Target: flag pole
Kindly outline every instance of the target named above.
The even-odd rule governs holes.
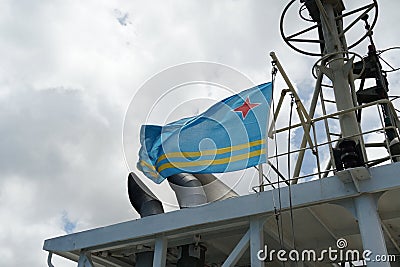
[[[264,179],[263,166],[261,162],[258,166],[259,180],[259,184],[260,192],[262,192],[264,191],[264,187],[263,183]],[[270,110],[267,112],[266,121],[267,121],[266,126],[266,131],[265,138],[264,136],[266,143],[268,140],[269,123],[269,118],[271,109],[269,106]],[[267,148],[268,146],[266,144],[265,149],[265,155],[267,158]],[[272,98],[274,97],[272,96],[271,96]],[[275,119],[273,122],[274,123]],[[272,99],[271,100],[272,102]]]
[[[258,166],[259,180],[259,184],[260,192],[263,192],[264,190],[263,180],[264,180],[263,166],[261,162]],[[269,111],[267,112],[266,121],[266,131],[265,140],[266,142],[268,141],[269,133],[269,119],[270,115],[271,107],[269,107]],[[272,71],[272,78],[271,82],[273,87],[274,79],[275,74],[276,76],[276,71]],[[265,154],[267,158],[267,149],[268,145],[266,144],[265,149]],[[275,122],[275,114],[273,114],[273,120],[272,124],[276,123]],[[272,92],[271,101],[272,103],[273,95],[273,89],[272,87]],[[282,100],[284,95],[281,96]],[[289,91],[289,90],[290,89],[286,90]],[[275,127],[270,127],[273,128]]]

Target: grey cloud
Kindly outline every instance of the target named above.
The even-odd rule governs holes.
[[[50,237],[42,227],[51,220],[55,220],[51,225],[59,235],[63,233],[65,221],[65,212],[68,212],[68,222],[76,222],[78,229],[86,228],[133,218],[137,216],[128,205],[125,189],[125,176],[121,146],[121,139],[116,137],[121,130],[122,118],[115,114],[107,103],[100,103],[94,107],[86,103],[83,91],[59,89],[46,89],[42,90],[23,90],[0,99],[0,160],[0,198],[4,204],[0,208],[0,216],[7,232],[8,246],[12,253],[18,252],[19,240],[35,236],[34,227],[40,227],[40,238]],[[14,255],[13,263],[6,261],[2,266],[21,265],[28,265],[28,259]],[[43,254],[39,240],[35,240],[35,245],[30,247],[29,241],[24,248],[39,255]],[[27,237],[18,231],[18,227],[23,227]],[[35,258],[37,266],[43,265]]]

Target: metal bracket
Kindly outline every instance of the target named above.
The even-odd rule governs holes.
[[[353,182],[358,192],[360,192],[359,183],[361,181],[371,179],[371,175],[368,168],[361,166],[363,167],[358,167],[352,168],[337,172],[336,174],[340,179],[343,183],[348,183]]]

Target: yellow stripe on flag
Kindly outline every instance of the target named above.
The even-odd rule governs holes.
[[[205,160],[186,162],[172,162],[163,164],[160,166],[156,168],[159,173],[164,170],[170,168],[192,167],[206,165],[204,166],[216,165],[225,164],[242,160],[257,156],[259,156],[265,153],[265,149],[261,149],[259,150],[253,151],[249,153],[246,153],[230,157],[230,156],[225,158],[212,160]]]
[[[168,158],[179,158],[196,157],[208,155],[215,155],[222,154],[230,152],[244,149],[263,144],[265,143],[265,139],[260,139],[262,140],[258,140],[243,144],[217,149],[208,150],[192,152],[175,152],[167,153],[162,155],[157,159],[156,163],[158,163],[162,160]]]

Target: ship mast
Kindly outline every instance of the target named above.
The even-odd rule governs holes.
[[[314,66],[313,71],[317,80],[316,86],[309,114],[313,117],[317,104],[318,94],[325,113],[325,102],[322,92],[324,75],[332,82],[329,87],[333,90],[334,100],[329,102],[335,103],[340,127],[340,133],[336,142],[330,142],[330,148],[331,160],[329,164],[337,175],[343,178],[343,182],[349,182],[349,177],[359,191],[359,180],[370,179],[368,168],[368,160],[360,123],[361,119],[361,104],[387,99],[387,82],[380,67],[372,37],[372,29],[375,24],[377,15],[377,1],[373,1],[369,4],[344,14],[345,7],[342,0],[299,0],[303,4],[302,9],[308,11],[310,18],[307,20],[315,25],[289,35],[284,32],[284,26],[285,16],[288,10],[296,1],[292,0],[284,10],[281,20],[281,33],[286,43],[295,50],[307,55],[321,57]],[[387,250],[379,216],[377,212],[377,202],[372,194],[363,194],[354,199],[356,209],[355,214],[358,220],[364,249],[368,249],[377,254],[386,255]],[[366,32],[360,39],[349,47],[355,47],[368,36],[371,43],[369,47],[370,60],[365,59],[354,52],[350,52],[346,40],[346,32],[364,19]],[[365,77],[364,72],[372,72],[376,74],[377,83],[372,100],[364,101],[362,96],[364,92],[363,88]],[[382,104],[385,121],[386,143],[391,143],[398,134],[397,130],[387,129],[396,124],[390,120],[394,116],[387,104]],[[293,175],[293,184],[297,183],[303,161],[307,140],[308,131],[304,133],[301,148]],[[299,43],[318,43],[321,53],[307,51],[297,46]],[[344,29],[343,18],[358,12],[362,13]],[[313,40],[300,38],[303,34],[316,29],[319,38]],[[356,94],[354,80],[360,77],[364,78],[358,94]],[[368,14],[375,9],[375,15],[371,26],[368,22]],[[389,263],[371,263],[367,266],[390,266]],[[356,64],[359,68],[355,75],[354,63],[356,56],[361,60]],[[329,142],[331,133],[326,119],[325,124]],[[392,147],[387,146],[390,155]],[[396,157],[392,157],[392,161],[397,161]],[[380,87],[382,92],[376,92]],[[374,58],[375,64],[370,63]]]

